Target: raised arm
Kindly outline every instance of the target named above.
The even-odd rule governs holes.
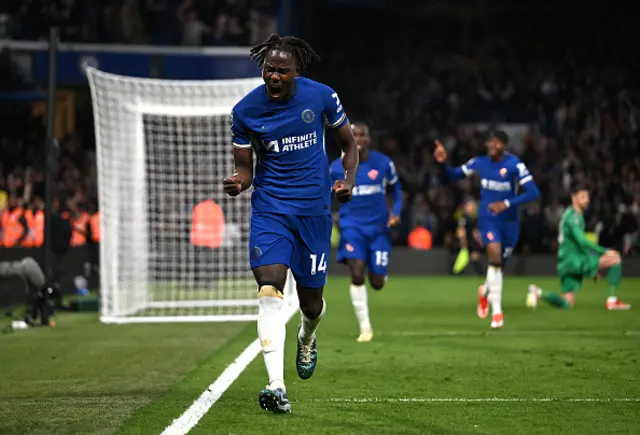
[[[444,172],[447,181],[456,181],[472,175],[474,172],[473,166],[475,159],[469,160],[466,164],[456,168],[450,167],[447,163],[447,153],[445,148],[439,140],[435,140],[435,145],[434,158]]]

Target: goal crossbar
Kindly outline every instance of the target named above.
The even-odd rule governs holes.
[[[146,115],[168,115],[179,117],[196,117],[221,116],[228,115],[230,111],[230,108],[225,106],[199,106],[201,107],[193,106],[163,105],[155,104],[146,104],[141,102],[136,104],[128,104],[127,107],[130,111]]]

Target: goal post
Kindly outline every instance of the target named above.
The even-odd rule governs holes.
[[[222,191],[221,180],[233,172],[232,148],[229,127],[231,109],[244,95],[261,83],[259,78],[203,81],[184,81],[138,78],[107,73],[91,67],[85,67],[92,97],[97,155],[99,200],[101,225],[100,266],[101,322],[106,323],[199,322],[212,321],[254,321],[257,317],[257,289],[249,268],[248,232],[251,209],[249,193],[230,199]],[[292,311],[298,307],[294,281],[290,273],[285,290],[286,309]],[[218,223],[213,227],[202,227],[196,217],[201,215]],[[209,243],[194,242],[194,231],[201,231]],[[202,204],[209,206],[203,215],[194,211]],[[212,216],[222,216],[217,222]]]

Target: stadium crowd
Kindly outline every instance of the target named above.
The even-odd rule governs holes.
[[[420,26],[410,22],[382,21],[385,17],[363,16],[370,24],[356,36],[342,32],[351,31],[337,19],[332,33],[310,39],[325,61],[312,74],[337,89],[352,119],[360,119],[372,125],[376,147],[394,158],[406,196],[401,224],[393,233],[395,244],[406,244],[410,231],[422,225],[432,233],[435,245],[455,246],[454,235],[460,203],[465,197],[477,195],[477,183],[470,179],[453,186],[445,185],[432,157],[434,138],[438,138],[446,145],[456,165],[482,152],[485,132],[493,126],[508,124],[518,126],[511,145],[529,167],[542,192],[542,201],[524,208],[520,248],[532,252],[551,252],[555,249],[556,228],[568,198],[568,187],[573,180],[588,180],[593,194],[592,205],[587,214],[588,230],[599,233],[601,243],[629,254],[638,248],[634,241],[640,214],[640,166],[638,93],[630,74],[637,60],[622,56],[631,40],[598,30],[588,35],[574,33],[562,14],[545,17],[545,28],[533,26],[530,14],[501,26],[491,22],[477,23],[467,16],[447,17],[436,14],[420,18]],[[71,0],[50,4],[64,24],[67,40],[124,42],[246,44],[263,37],[251,31],[252,13],[273,17],[268,1],[150,0],[146,2],[112,1],[100,3],[100,14],[124,14],[123,9],[134,7],[137,24],[120,22],[118,30],[87,25],[85,2]],[[42,154],[43,139],[42,120],[25,115],[20,123],[5,124],[1,132],[0,157],[2,164],[0,207],[7,195],[23,195],[25,183],[33,186],[29,202],[41,197],[44,161],[34,165]],[[71,134],[61,140],[60,164],[56,174],[56,194],[88,210],[95,205],[96,192],[94,144],[90,131]],[[16,36],[42,38],[42,30],[29,25],[32,14],[45,13],[41,2],[30,0],[8,12]],[[161,32],[183,21],[199,21],[208,29],[206,39],[194,40],[183,25],[183,33]],[[11,67],[2,67],[3,87],[11,86]],[[275,25],[271,17],[261,29],[267,32]],[[430,29],[428,39],[420,34],[425,27]],[[607,26],[606,17],[596,30]],[[375,44],[363,44],[369,37]]]
[[[151,44],[168,45],[250,45],[262,40],[277,29],[277,2],[270,0],[108,0],[104,1],[78,0],[25,0],[18,2],[3,2],[0,6],[0,37],[31,40],[47,39],[49,25],[57,25],[61,30],[61,40],[68,42]]]
[[[637,87],[632,75],[638,61],[627,56],[634,39],[626,37],[633,24],[621,17],[615,18],[617,34],[606,30],[615,20],[605,13],[588,13],[579,19],[555,6],[551,14],[541,5],[518,5],[519,13],[502,18],[496,13],[447,15],[447,11],[431,10],[425,15],[400,21],[375,13],[358,17],[368,23],[356,39],[340,33],[345,23],[335,22],[335,31],[324,37],[318,47],[325,59],[318,75],[338,89],[352,119],[360,118],[372,125],[378,147],[395,160],[407,198],[401,226],[395,233],[397,243],[405,243],[410,230],[422,224],[432,231],[435,244],[454,245],[457,211],[464,196],[477,196],[477,182],[463,181],[454,186],[443,185],[441,173],[432,160],[433,140],[438,137],[448,148],[453,162],[458,165],[483,152],[485,132],[494,126],[520,125],[520,133],[512,135],[512,148],[528,166],[542,192],[541,202],[524,208],[520,248],[538,253],[555,250],[557,225],[568,200],[568,189],[573,179],[589,180],[594,201],[587,214],[587,230],[599,233],[601,243],[630,253],[640,214],[640,117]],[[586,36],[581,29],[586,27],[594,30]],[[340,40],[341,50],[331,50]],[[349,65],[338,69],[333,65]]]

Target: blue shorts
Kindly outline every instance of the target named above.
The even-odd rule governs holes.
[[[325,285],[327,264],[330,254],[331,242],[332,220],[330,215],[314,216],[302,216],[284,215],[272,213],[251,213],[249,247],[251,268],[273,264],[282,264],[290,268],[299,286],[311,288],[318,288]]]
[[[371,274],[376,275],[387,276],[390,257],[391,246],[391,242],[388,234],[384,232],[378,232],[372,235],[368,235],[363,231],[358,228],[351,227],[340,229],[340,242],[337,253],[337,261],[343,263],[350,259],[363,261]]]
[[[520,226],[519,222],[503,222],[491,219],[484,219],[480,218],[478,222],[478,228],[480,232],[484,246],[493,243],[501,243],[503,263],[507,261],[517,244],[519,239]]]

